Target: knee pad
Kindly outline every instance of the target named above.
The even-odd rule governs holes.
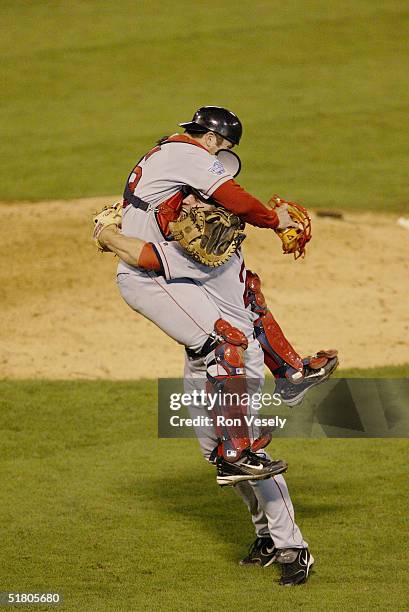
[[[285,376],[290,372],[302,372],[303,368],[303,363],[301,358],[286,338],[282,330],[269,309],[261,289],[261,282],[259,276],[247,270],[246,278],[245,301],[246,306],[250,306],[251,310],[259,316],[254,323],[255,334],[263,350],[265,363],[276,378]]]
[[[203,359],[206,361],[209,370],[209,366],[216,366],[220,364],[219,369],[213,367],[212,370],[216,376],[222,376],[224,371],[226,375],[234,376],[239,375],[244,375],[244,352],[248,346],[248,342],[245,334],[223,319],[218,319],[215,323],[213,332],[212,332],[199,350],[194,350],[185,346],[185,352],[190,360]]]
[[[215,335],[214,356],[207,360],[207,366],[208,376],[214,376],[216,379],[236,377],[245,375],[245,361],[244,354],[248,344],[246,336],[239,330],[223,319],[219,319],[215,322],[214,331]]]

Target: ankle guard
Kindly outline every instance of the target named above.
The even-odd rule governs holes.
[[[241,403],[241,395],[246,393],[245,362],[244,354],[248,344],[247,338],[242,332],[223,319],[217,319],[214,329],[218,343],[207,359],[207,393],[218,394],[218,400],[214,408],[215,429],[219,442],[217,449],[217,454],[226,460],[233,463],[238,460],[250,445],[249,429],[243,417],[247,412],[248,405]],[[228,399],[225,394],[229,394]]]

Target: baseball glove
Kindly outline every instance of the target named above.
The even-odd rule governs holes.
[[[93,233],[93,239],[99,251],[104,252],[110,251],[106,248],[99,242],[99,236],[103,229],[109,226],[113,225],[121,229],[122,217],[122,203],[117,203],[109,206],[106,206],[100,211],[95,214],[94,219],[95,226]]]
[[[311,239],[311,219],[307,210],[303,207],[293,202],[287,202],[274,194],[269,203],[276,208],[285,204],[289,215],[297,227],[289,227],[285,229],[280,229],[274,230],[282,242],[283,254],[293,254],[295,259],[305,256],[305,249],[306,245]]]
[[[196,261],[207,266],[216,267],[223,265],[237,250],[246,236],[243,232],[244,224],[238,216],[223,208],[215,206],[212,210],[203,210],[199,207],[193,207],[187,212],[183,211],[177,220],[169,223],[173,238],[178,241],[189,256]]]

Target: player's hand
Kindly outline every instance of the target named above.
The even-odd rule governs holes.
[[[279,220],[279,223],[276,229],[280,230],[287,229],[292,227],[294,228],[298,228],[298,224],[292,219],[288,211],[288,203],[282,203],[275,208],[275,211]]]
[[[115,231],[121,228],[122,218],[122,203],[118,203],[113,205],[104,207],[101,211],[94,216],[93,239],[98,249],[103,252],[111,250],[100,240],[103,233],[106,228],[116,228]]]
[[[283,254],[293,254],[294,258],[304,257],[306,244],[311,240],[311,219],[309,213],[305,208],[294,202],[287,202],[275,194],[270,201],[275,204],[275,211],[279,219],[279,223],[275,230],[282,243]]]

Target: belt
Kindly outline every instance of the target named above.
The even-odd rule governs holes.
[[[145,212],[149,209],[149,204],[138,197],[134,195],[129,187],[129,185],[126,185],[123,196],[126,201],[136,208],[139,209],[143,210]]]

